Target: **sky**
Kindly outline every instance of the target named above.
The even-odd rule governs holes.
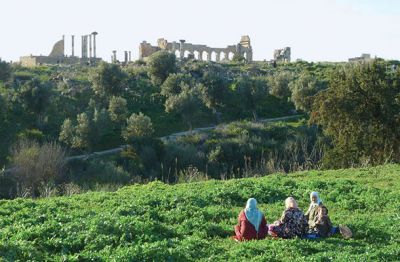
[[[0,58],[7,61],[17,61],[21,55],[48,55],[54,43],[65,35],[66,42],[65,51],[67,55],[71,55],[71,34],[75,35],[75,55],[80,55],[80,36],[97,30],[97,56],[109,61],[113,50],[117,50],[117,58],[122,61],[124,50],[132,52],[132,59],[138,59],[139,43],[145,40],[155,45],[158,38],[164,38],[171,42],[185,39],[188,43],[205,44],[211,47],[224,47],[238,43],[242,35],[250,35],[254,60],[272,60],[274,49],[291,46],[292,60],[299,59],[310,61],[345,61],[349,58],[359,56],[364,52],[382,58],[400,60],[400,0],[229,0],[203,0],[199,1],[189,0],[116,0],[110,1],[98,0],[0,0]]]

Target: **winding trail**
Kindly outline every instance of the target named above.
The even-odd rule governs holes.
[[[100,151],[95,152],[87,154],[72,156],[67,157],[66,160],[67,163],[71,161],[78,160],[86,160],[104,156],[116,154],[121,152],[129,147],[129,145],[121,145],[121,146],[111,149]],[[197,128],[190,131],[184,131],[175,133],[165,136],[158,138],[164,142],[164,143],[170,141],[174,141],[179,137],[191,135],[212,130],[216,129],[218,127],[223,128],[229,124],[221,124],[217,125],[207,127]],[[266,123],[275,122],[279,121],[295,119],[299,118],[304,115],[294,115],[290,116],[262,119],[257,122]],[[9,173],[16,168],[6,169],[0,170],[0,174],[4,174]]]
[[[93,152],[93,153],[74,156],[67,157],[66,160],[67,162],[75,160],[86,160],[98,157],[115,154],[122,152],[125,149],[129,147],[129,145],[121,145],[121,146],[111,149],[101,151]],[[208,127],[196,128],[190,131],[186,131],[174,133],[166,136],[160,137],[158,138],[164,142],[173,141],[180,137],[185,136],[191,135],[216,129],[218,127],[224,127],[228,124],[222,124],[218,125],[210,126]],[[264,123],[275,122],[284,120],[297,119],[303,115],[293,115],[289,116],[274,118],[261,119],[259,122]]]

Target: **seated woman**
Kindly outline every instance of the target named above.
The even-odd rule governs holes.
[[[309,229],[308,231],[307,238],[326,237],[330,236],[338,232],[340,232],[344,238],[348,239],[352,237],[352,233],[349,227],[345,225],[339,225],[339,227],[333,227],[333,226],[328,215],[328,210],[323,204],[317,192],[311,192],[310,197],[310,202],[311,200],[310,206],[308,210],[305,215],[308,220]]]
[[[311,192],[310,197],[310,206],[308,210],[305,214],[308,221],[309,228],[308,233],[310,234],[314,234],[318,237],[326,237],[333,233],[334,233],[332,225],[328,215],[328,210],[323,204],[317,192]]]
[[[267,224],[265,217],[261,211],[257,207],[257,202],[255,198],[251,198],[247,201],[245,209],[240,212],[238,219],[238,225],[234,226],[235,234],[234,239],[238,241],[250,240],[257,239],[262,239],[266,237],[267,233]]]
[[[309,228],[312,229],[315,227],[315,219],[317,216],[318,212],[318,208],[323,205],[318,193],[316,192],[311,192],[310,197],[310,205],[308,209],[305,214],[306,217],[308,221]]]
[[[269,226],[269,232],[272,236],[284,238],[292,238],[296,236],[302,237],[306,234],[308,227],[307,220],[305,217],[303,212],[299,209],[296,200],[292,197],[290,197],[285,200],[285,204],[286,208],[282,214],[281,219],[277,221]]]

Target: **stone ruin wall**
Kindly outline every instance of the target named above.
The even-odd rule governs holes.
[[[274,61],[279,62],[290,62],[291,60],[291,49],[290,47],[286,47],[282,49],[278,49],[274,50]]]
[[[158,39],[157,46],[153,46],[145,41],[142,42],[139,47],[139,59],[144,60],[152,54],[158,51],[162,50],[166,50],[174,54],[181,59],[189,57],[195,58],[199,60],[209,61],[214,60],[217,62],[224,61],[230,61],[234,55],[239,55],[245,58],[247,62],[252,62],[252,48],[250,42],[250,38],[247,36],[242,36],[240,43],[234,45],[230,45],[224,48],[213,48],[206,45],[200,45],[196,44],[186,43],[185,40],[180,40],[180,42],[169,42],[162,38]]]

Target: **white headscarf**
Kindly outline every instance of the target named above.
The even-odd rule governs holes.
[[[293,197],[288,197],[285,201],[285,205],[286,209],[293,208],[298,208],[298,205],[296,201]]]
[[[322,202],[319,196],[318,192],[313,191],[312,193],[311,191],[310,198],[310,208],[313,207],[317,206],[322,203]],[[315,204],[312,199],[314,197],[316,197],[317,200]]]
[[[256,199],[252,198],[251,198],[247,200],[246,206],[244,211],[246,217],[249,221],[255,228],[257,232],[258,232],[260,224],[261,224],[262,216],[262,212],[258,210],[257,206],[257,202]]]

